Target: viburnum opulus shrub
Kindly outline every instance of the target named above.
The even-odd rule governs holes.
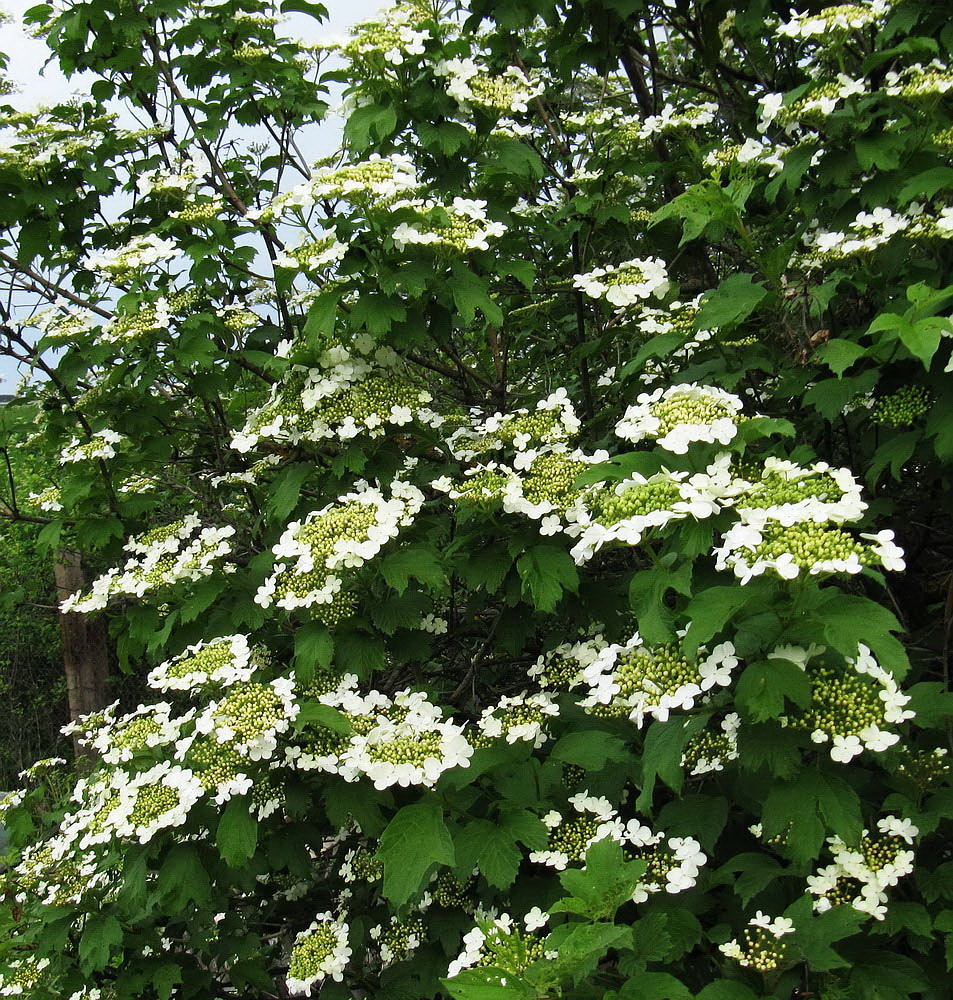
[[[27,13],[64,71],[94,73],[87,98],[29,113],[3,109],[0,261],[14,294],[3,318],[3,350],[33,369],[19,405],[35,407],[30,449],[54,469],[47,489],[6,508],[45,521],[41,543],[79,547],[97,571],[63,610],[107,617],[120,662],[154,692],[143,705],[114,704],[73,724],[89,763],[39,762],[2,806],[14,842],[4,875],[0,996],[79,1000],[289,997],[486,1000],[747,1000],[761,996],[872,1000],[949,997],[953,934],[950,646],[953,274],[953,31],[944,2],[872,0],[798,12],[784,4],[618,0],[397,4],[337,42],[296,42],[258,2],[66,2]],[[343,85],[344,146],[316,163],[308,145],[337,85]],[[315,38],[319,4],[285,2]]]

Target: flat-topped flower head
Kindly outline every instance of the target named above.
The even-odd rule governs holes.
[[[406,961],[414,954],[426,937],[426,927],[423,920],[418,916],[412,916],[402,919],[392,915],[388,923],[373,925],[368,932],[371,939],[375,944],[381,968],[386,968],[398,961]]]
[[[899,71],[889,70],[885,77],[884,92],[891,96],[900,97],[910,101],[930,100],[948,93],[953,87],[953,70],[938,58],[926,65],[918,63]]]
[[[899,880],[914,871],[915,853],[909,849],[919,834],[919,829],[909,820],[892,814],[878,820],[876,834],[864,829],[858,843],[849,844],[837,836],[829,837],[826,843],[833,860],[807,879],[807,890],[816,897],[812,906],[815,912],[823,913],[838,905],[847,905],[877,920],[884,920],[888,912],[888,890],[898,884]]]
[[[125,546],[126,550],[134,554],[121,569],[113,568],[93,582],[88,593],[76,592],[61,603],[61,611],[85,613],[105,608],[111,597],[121,595],[141,597],[155,590],[183,581],[195,581],[216,571],[218,561],[233,551],[230,539],[235,533],[234,527],[202,527],[197,515],[189,515],[182,519],[150,530],[142,535],[130,537]],[[228,573],[230,567],[226,565],[223,570]]]
[[[443,772],[454,767],[468,767],[474,749],[465,737],[463,728],[450,721],[438,721],[417,715],[406,721],[394,721],[386,717],[365,734],[355,734],[341,757],[341,772],[347,780],[355,780],[362,776],[368,777],[378,790],[395,785],[403,787],[414,785],[433,787]]]
[[[685,454],[690,444],[697,441],[727,445],[735,438],[742,404],[739,398],[716,387],[685,383],[641,394],[637,399],[637,403],[629,407],[615,429],[617,436],[634,443],[653,438],[659,446],[676,454]]]
[[[122,435],[109,429],[94,432],[88,440],[81,440],[75,436],[60,452],[60,464],[72,464],[99,459],[109,459],[115,457],[117,453],[116,447],[124,440]]]
[[[312,987],[328,978],[341,983],[351,952],[348,942],[349,928],[343,917],[334,917],[329,911],[318,915],[308,928],[297,935],[292,948],[286,981],[287,988],[292,995],[301,996],[310,995]]]
[[[832,467],[822,462],[805,467],[769,456],[765,461],[759,477],[752,476],[750,482],[734,503],[742,522],[761,527],[773,520],[786,527],[806,521],[818,523],[832,522],[836,524],[859,520],[868,506],[861,498],[861,486],[849,469]],[[742,471],[740,477],[743,482],[746,474]]]
[[[841,44],[853,34],[877,25],[890,9],[890,4],[885,0],[855,0],[855,2],[839,4],[824,8],[816,12],[800,13],[778,26],[776,33],[779,37],[806,40],[819,40],[824,47]]]
[[[911,698],[900,690],[894,678],[878,664],[867,647],[860,643],[857,658],[847,658],[847,670],[837,670],[822,663],[808,667],[811,680],[811,702],[798,724],[807,728],[814,743],[830,745],[831,759],[845,764],[864,751],[883,752],[901,739],[896,727],[913,718],[915,713],[906,707]]]
[[[623,716],[641,727],[648,716],[666,722],[672,710],[689,711],[708,692],[729,684],[732,672],[738,663],[733,644],[729,642],[720,643],[710,653],[702,646],[693,657],[684,656],[677,643],[647,647],[637,632],[625,645],[609,645],[583,673],[590,693],[580,704],[586,711],[596,715]]]
[[[502,222],[488,218],[486,201],[456,197],[449,206],[426,201],[409,201],[399,206],[406,210],[413,210],[416,217],[409,222],[403,221],[393,230],[392,237],[397,248],[401,249],[409,245],[427,245],[457,253],[465,253],[471,250],[489,250],[489,240],[498,238],[506,232],[507,226]]]
[[[155,668],[149,674],[147,680],[151,687],[164,691],[178,690],[186,691],[199,689],[209,685],[226,687],[237,682],[250,680],[256,671],[267,663],[267,652],[261,648],[251,649],[246,635],[235,634],[201,642],[187,647],[185,651]]]
[[[415,421],[438,427],[444,419],[429,406],[433,400],[429,391],[413,384],[405,376],[395,353],[386,347],[378,347],[371,338],[359,337],[350,348],[336,347],[322,353],[315,368],[293,364],[284,377],[273,389],[268,400],[249,415],[242,430],[233,435],[231,447],[243,454],[267,442],[298,444],[303,441],[317,443],[332,440],[348,441],[360,435],[377,438]]]
[[[733,939],[719,946],[719,950],[726,956],[735,960],[742,968],[750,968],[761,973],[771,972],[788,963],[790,949],[784,940],[785,936],[794,932],[794,924],[790,919],[783,917],[772,918],[759,910],[742,933],[740,940]]]
[[[581,424],[566,390],[561,387],[544,399],[538,401],[534,409],[521,408],[505,414],[497,413],[484,419],[475,413],[472,425],[458,428],[447,440],[453,457],[463,461],[470,461],[488,452],[501,450],[532,451],[534,456],[547,447],[566,443],[579,432]]]
[[[718,513],[721,508],[719,494],[710,477],[689,477],[689,473],[672,473],[664,470],[649,477],[635,474],[612,487],[597,486],[583,493],[575,507],[568,512],[571,522],[565,532],[578,539],[570,552],[577,564],[585,563],[606,544],[617,542],[628,545],[637,545],[648,532],[689,517],[703,519]]]
[[[92,736],[84,741],[101,756],[107,764],[116,764],[129,761],[138,754],[159,748],[171,746],[180,736],[185,725],[192,720],[192,712],[174,719],[171,714],[172,708],[168,703],[162,702],[154,705],[141,705],[133,712],[117,717],[108,710],[102,725]]]
[[[890,570],[904,570],[903,551],[893,542],[893,531],[886,530],[873,534],[860,534],[858,538],[843,529],[809,521],[786,525],[778,521],[755,523],[750,517],[748,523],[738,522],[724,535],[721,546],[714,550],[717,570],[729,569],[744,583],[769,571],[785,579],[795,579],[802,573],[810,575],[845,573],[858,574],[867,566],[875,566]]]
[[[642,259],[636,258],[616,265],[595,268],[587,273],[574,275],[573,285],[592,299],[603,299],[617,307],[629,306],[654,296],[660,299],[668,291],[669,281],[665,265],[660,259],[652,258]]]
[[[50,961],[46,958],[14,958],[7,967],[0,972],[0,996],[29,998],[38,994],[43,987],[52,985],[50,974]]]
[[[86,266],[91,270],[110,276],[124,277],[148,267],[173,261],[182,253],[174,240],[162,240],[159,236],[150,233],[133,239],[126,244],[116,249],[92,254],[86,259]]]
[[[273,550],[276,560],[275,571],[258,590],[254,601],[266,609],[273,604],[291,610],[318,605],[333,605],[342,589],[343,576],[373,558],[387,542],[397,536],[401,528],[411,524],[424,500],[423,494],[413,486],[395,479],[390,485],[392,495],[389,499],[379,490],[364,484],[358,491],[339,497],[336,503],[308,514],[304,520],[290,523]]]
[[[571,796],[568,801],[574,810],[565,815],[554,809],[541,818],[549,831],[547,847],[530,853],[528,860],[562,871],[572,864],[583,864],[590,845],[608,837],[621,843],[624,837],[624,824],[608,799],[589,795],[586,790]]]
[[[511,65],[501,74],[491,74],[484,64],[473,59],[454,57],[437,63],[434,68],[435,76],[447,78],[447,93],[463,107],[474,105],[499,113],[526,112],[530,101],[543,91],[542,83],[534,83],[523,71]]]
[[[688,742],[682,756],[681,766],[686,769],[689,775],[695,777],[724,770],[726,764],[738,759],[738,731],[740,727],[740,716],[736,713],[728,713],[721,722],[718,731],[707,730],[693,736]]]
[[[236,750],[254,761],[271,758],[277,746],[277,737],[287,731],[301,709],[296,699],[294,682],[288,678],[278,678],[268,683],[250,681],[237,683],[230,687],[224,697],[211,703],[196,720],[196,732],[213,735],[218,742],[232,744]]]
[[[447,978],[455,978],[463,969],[487,966],[499,969],[512,976],[519,976],[534,963],[550,956],[545,951],[543,936],[537,933],[546,924],[533,921],[536,925],[533,930],[523,928],[506,912],[497,917],[480,920],[477,926],[464,935],[462,952],[449,965]]]
[[[481,737],[477,745],[488,746],[498,739],[510,744],[530,741],[537,750],[550,738],[547,730],[548,720],[559,715],[559,707],[545,691],[532,694],[524,692],[518,696],[503,696],[498,703],[485,709],[477,724]]]
[[[607,645],[604,637],[600,634],[572,643],[563,643],[540,656],[527,672],[528,677],[537,683],[545,690],[559,690],[568,691],[585,684],[584,671],[596,661]]]

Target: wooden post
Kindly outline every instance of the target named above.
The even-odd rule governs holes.
[[[108,649],[106,627],[102,618],[73,612],[65,613],[59,613],[64,667],[66,677],[70,718],[73,722],[80,716],[103,709],[109,704],[108,679]],[[57,598],[60,602],[73,593],[84,588],[86,583],[79,553],[74,550],[63,550],[57,554],[54,569]],[[73,741],[77,754],[88,752]]]

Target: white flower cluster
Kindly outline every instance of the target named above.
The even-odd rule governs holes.
[[[391,499],[366,483],[358,483],[356,491],[339,497],[336,502],[309,514],[304,520],[290,523],[272,551],[277,561],[274,573],[259,588],[254,601],[266,609],[274,604],[288,610],[332,603],[342,587],[342,571],[357,568],[374,557],[387,542],[397,536],[401,528],[412,523],[424,500],[423,495],[416,487],[395,479],[390,485]]]
[[[13,996],[29,997],[36,994],[47,976],[46,971],[50,965],[49,958],[24,958],[11,960],[8,967],[0,973],[0,996],[8,997]]]
[[[109,459],[115,457],[117,453],[115,446],[121,443],[124,437],[116,432],[109,429],[103,429],[92,434],[89,440],[83,441],[74,436],[69,443],[60,451],[60,464],[69,464],[98,459]]]
[[[447,976],[452,979],[464,969],[490,965],[511,975],[518,975],[525,971],[534,961],[557,958],[557,953],[545,951],[543,938],[536,933],[548,923],[548,914],[535,907],[522,919],[525,932],[507,912],[495,917],[486,917],[463,936],[463,951],[449,965]]]
[[[913,203],[906,212],[898,212],[884,206],[861,212],[850,222],[845,230],[821,230],[818,224],[804,235],[804,242],[808,250],[803,254],[793,256],[792,262],[808,268],[818,267],[861,254],[870,253],[889,242],[895,236],[904,232],[916,236],[927,222],[922,214],[922,206]]]
[[[917,63],[900,71],[890,70],[885,76],[884,92],[891,96],[901,97],[910,100],[929,99],[946,94],[953,88],[953,73],[949,67],[939,59],[935,59],[926,65]]]
[[[733,939],[719,946],[719,950],[726,956],[735,960],[744,968],[751,968],[762,973],[770,972],[781,966],[787,958],[787,948],[783,938],[787,935],[794,933],[794,924],[791,919],[783,917],[772,918],[758,910],[755,917],[749,920],[749,925],[743,933],[741,943],[737,939]]]
[[[99,273],[120,276],[130,272],[158,264],[172,261],[180,256],[179,246],[172,240],[165,240],[151,233],[133,239],[119,248],[90,255],[86,262],[88,268]]]
[[[72,798],[81,805],[79,810],[64,817],[58,837],[53,840],[54,850],[65,852],[75,844],[83,851],[116,839],[133,839],[146,844],[161,830],[180,826],[186,821],[190,809],[204,794],[202,783],[192,771],[166,760],[138,773],[133,773],[120,769],[99,772],[90,779],[79,779]]]
[[[484,420],[478,411],[473,411],[471,426],[458,428],[446,441],[454,458],[463,461],[471,461],[488,452],[511,448],[520,452],[565,442],[577,434],[581,426],[572,403],[565,388],[559,388],[537,403],[535,409],[518,409],[505,414],[497,412]],[[520,463],[518,458],[516,468],[524,467]]]
[[[291,952],[286,983],[289,994],[305,996],[310,995],[313,986],[329,978],[339,982],[343,980],[344,972],[351,955],[351,949],[348,944],[349,926],[341,916],[335,918],[329,911],[318,915],[307,929],[297,934]]]
[[[390,348],[377,346],[371,336],[356,337],[352,351],[338,345],[321,354],[317,367],[292,366],[282,382],[275,386],[268,401],[249,416],[243,429],[232,436],[231,447],[244,454],[266,441],[296,444],[303,441],[320,442],[331,439],[349,440],[361,434],[376,437],[383,436],[389,428],[402,427],[416,420],[432,426],[440,426],[443,418],[430,408],[432,394],[410,384],[401,374],[398,357]]]
[[[287,211],[309,209],[319,202],[342,200],[363,203],[368,201],[386,203],[417,188],[419,183],[413,161],[398,153],[384,158],[375,153],[366,160],[340,166],[324,164],[315,166],[310,179],[276,196],[262,210],[249,210],[247,218],[273,222]]]
[[[559,715],[559,707],[545,691],[532,694],[524,692],[516,696],[503,696],[495,706],[486,707],[476,725],[486,742],[501,739],[510,744],[522,741],[532,743],[535,750],[539,748],[550,738],[547,729],[548,720]]]
[[[889,0],[869,0],[862,2],[853,1],[825,8],[816,13],[810,12],[797,14],[788,21],[780,23],[776,31],[777,36],[795,39],[821,39],[826,46],[832,43],[832,36],[845,35],[853,31],[859,31],[877,24],[890,9]]]
[[[744,483],[744,491],[737,500],[736,509],[742,523],[762,527],[770,521],[775,521],[786,528],[804,521],[820,523],[827,522],[838,524],[859,520],[868,506],[861,498],[861,486],[849,469],[832,467],[822,461],[807,467],[768,455],[760,471],[760,478],[752,477],[749,481],[743,473],[735,479],[735,488]]]
[[[738,759],[738,733],[741,721],[737,713],[732,712],[727,714],[721,722],[718,731],[704,731],[695,735],[689,740],[681,759],[681,766],[686,769],[690,776],[695,777],[724,770],[725,764]]]
[[[168,586],[180,581],[194,581],[212,573],[218,560],[233,550],[228,539],[236,533],[232,526],[203,528],[197,515],[189,515],[184,519],[131,538],[125,545],[126,550],[135,554],[121,569],[112,569],[92,583],[90,590],[85,596],[79,590],[61,602],[61,612],[86,613],[104,608],[111,597],[121,595],[140,597],[160,587]],[[231,567],[226,566],[223,571],[228,572]]]
[[[250,680],[261,664],[259,659],[249,645],[247,636],[236,634],[201,642],[188,646],[185,651],[151,670],[147,678],[148,686],[161,691],[190,691],[210,685],[226,687],[236,683]]]
[[[583,673],[590,693],[579,705],[594,714],[608,714],[626,716],[638,726],[643,726],[647,717],[667,722],[671,710],[688,711],[710,691],[730,685],[732,672],[738,664],[733,643],[720,643],[710,653],[702,646],[694,657],[686,658],[676,643],[648,648],[636,632],[627,643],[608,645]]]
[[[423,693],[405,690],[390,698],[375,690],[361,696],[356,689],[357,678],[347,674],[334,689],[318,696],[319,702],[340,711],[352,728],[348,735],[323,731],[310,740],[287,748],[285,754],[287,763],[301,771],[318,770],[337,774],[350,783],[367,776],[377,789],[399,786],[421,785],[431,788],[445,770],[455,767],[468,767],[474,749],[466,738],[463,727],[443,718],[442,710],[427,699]]]
[[[545,653],[541,654],[527,672],[529,678],[539,684],[543,690],[571,690],[584,684],[584,672],[596,661],[607,644],[601,633],[574,643],[564,643]]]
[[[669,287],[669,279],[664,263],[656,258],[636,258],[619,264],[596,268],[589,272],[574,275],[573,285],[593,299],[603,299],[618,308],[630,306],[653,296],[662,299]]]
[[[300,243],[295,248],[286,248],[275,256],[274,266],[289,270],[313,272],[340,262],[348,251],[348,245],[338,241],[335,234],[332,232],[313,234],[311,239]]]
[[[766,132],[772,124],[783,127],[790,136],[796,133],[799,128],[816,123],[833,114],[841,102],[852,97],[868,93],[868,81],[864,79],[854,79],[840,72],[835,79],[817,83],[805,94],[789,104],[784,104],[784,95],[780,93],[768,93],[760,99],[760,114],[759,131]]]
[[[144,171],[136,177],[136,188],[140,194],[145,195],[156,193],[171,193],[186,194],[193,193],[205,178],[211,175],[212,169],[207,157],[202,152],[193,152],[181,165],[177,171],[158,168]]]
[[[707,473],[691,476],[687,473],[662,471],[647,478],[636,473],[612,487],[598,486],[584,493],[567,515],[571,522],[566,528],[566,533],[577,540],[570,551],[576,564],[588,562],[604,545],[615,542],[636,546],[648,531],[688,517],[705,519],[721,511],[718,479]]]
[[[635,404],[628,408],[614,430],[618,437],[634,443],[653,438],[659,446],[676,454],[686,454],[691,443],[700,441],[727,445],[735,438],[742,402],[738,397],[719,388],[691,383],[683,383],[639,395]]]
[[[604,451],[589,455],[577,450],[570,451],[564,443],[517,451],[513,466],[495,462],[483,463],[466,470],[464,481],[455,483],[446,476],[431,483],[435,490],[445,491],[450,498],[460,503],[483,507],[501,507],[505,513],[518,513],[538,522],[541,535],[551,535],[567,529],[585,516],[585,509],[580,507],[583,493],[575,484],[577,477],[590,465],[606,461],[610,455]]]
[[[857,658],[847,658],[848,672],[837,672],[823,665],[811,669],[811,704],[801,723],[811,731],[811,741],[820,744],[831,742],[831,759],[845,764],[864,751],[882,752],[897,743],[901,737],[888,727],[900,725],[914,717],[915,713],[906,707],[911,698],[900,690],[894,678],[878,664],[867,645],[859,644]],[[790,647],[776,650],[770,655],[792,660],[802,666],[807,662],[808,654]]]
[[[622,845],[626,854],[638,860],[646,860],[648,865],[644,880],[634,889],[633,902],[644,902],[651,893],[662,891],[675,894],[694,886],[701,867],[708,861],[695,838],[665,837],[664,833],[656,833],[636,819],[623,821],[607,798],[591,796],[585,791],[571,796],[568,801],[576,813],[565,817],[558,810],[552,810],[542,818],[549,831],[549,842],[546,850],[530,852],[531,861],[562,871],[570,865],[584,863],[589,846],[608,837]]]
[[[743,584],[769,570],[786,579],[796,579],[803,571],[812,576],[829,573],[859,574],[868,565],[882,566],[886,570],[901,571],[905,568],[902,549],[893,542],[894,534],[889,528],[876,533],[860,533],[859,540],[845,530],[811,521],[801,521],[789,526],[765,519],[763,523],[738,522],[724,535],[721,546],[715,549],[716,568],[720,570],[731,569]]]
[[[277,736],[286,732],[300,710],[296,697],[294,681],[284,676],[267,683],[250,681],[234,684],[221,699],[212,701],[196,719],[194,732],[213,736],[217,742],[231,744],[237,752],[253,761],[271,758],[277,747]]]
[[[646,118],[640,132],[640,138],[646,139],[664,132],[687,128],[699,128],[712,124],[716,119],[719,109],[717,104],[709,102],[679,108],[667,103],[660,113]]]
[[[354,63],[381,58],[390,67],[402,66],[410,56],[422,56],[425,51],[425,43],[430,39],[430,31],[418,23],[421,19],[421,11],[409,5],[394,4],[380,16],[371,20],[361,22],[351,29],[351,39],[327,46],[330,49],[337,49]]]
[[[46,512],[53,513],[58,512],[63,510],[62,497],[58,487],[52,486],[38,492],[30,493],[28,499],[42,510]]]
[[[443,206],[428,200],[410,200],[393,205],[395,209],[413,209],[421,217],[412,223],[402,222],[393,230],[392,237],[395,245],[399,250],[409,245],[432,245],[449,248],[461,253],[470,250],[489,250],[489,240],[501,237],[508,229],[502,222],[490,219],[487,213],[487,204],[485,200],[456,197],[449,206]]]
[[[849,846],[838,836],[829,837],[827,843],[833,857],[833,862],[807,878],[808,891],[816,897],[813,906],[816,913],[829,911],[833,905],[848,905],[881,921],[887,916],[887,889],[896,885],[901,877],[908,875],[914,870],[914,852],[903,847],[911,844],[919,834],[918,828],[909,820],[891,815],[877,821],[878,836],[871,836],[866,829],[858,846]]]
[[[192,712],[177,718],[172,717],[172,706],[165,702],[149,705],[139,705],[133,712],[117,717],[114,712],[118,706],[117,701],[103,711],[99,725],[94,732],[79,740],[99,753],[105,763],[113,765],[130,761],[137,753],[154,748],[172,745],[180,736],[183,728],[192,718]]]
[[[471,58],[453,58],[439,61],[434,68],[434,75],[447,78],[446,91],[464,108],[475,105],[501,113],[526,112],[530,101],[544,91],[540,82],[534,83],[524,72],[513,66],[508,67],[502,74],[494,75],[489,72],[485,65]]]

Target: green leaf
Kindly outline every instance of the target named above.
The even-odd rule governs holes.
[[[283,469],[276,477],[271,487],[268,502],[268,511],[274,519],[280,521],[284,521],[298,502],[301,488],[308,476],[314,469],[313,465],[306,463],[296,463]]]
[[[757,1000],[757,996],[747,985],[734,980],[722,979],[711,983],[703,988],[696,996],[696,1000]]]
[[[682,646],[689,655],[694,655],[698,647],[709,640],[730,623],[737,624],[738,613],[749,601],[763,605],[769,585],[766,580],[756,580],[744,588],[737,585],[713,587],[697,593],[688,604],[684,614],[690,623]]]
[[[361,679],[367,678],[376,670],[381,669],[385,663],[385,655],[384,644],[380,637],[361,631],[352,629],[335,633],[335,663],[347,672],[355,673]]]
[[[751,900],[785,873],[785,869],[772,856],[763,853],[749,852],[735,856],[720,869],[718,874],[729,872],[738,874],[734,881],[734,888],[740,899],[743,906],[747,907]]]
[[[79,955],[81,968],[86,974],[105,968],[109,962],[112,949],[121,945],[124,937],[122,927],[113,915],[94,914],[87,918],[79,945]]]
[[[905,1000],[915,994],[919,996],[929,989],[930,984],[925,977],[923,967],[908,956],[884,950],[871,951],[866,962],[859,961],[852,965],[850,976],[851,995],[859,1000]]]
[[[411,546],[399,549],[387,555],[380,563],[380,571],[387,584],[402,594],[406,589],[411,578],[427,585],[438,587],[444,584],[446,576],[437,552],[428,546]]]
[[[736,696],[739,704],[756,723],[780,716],[783,712],[785,697],[803,709],[810,705],[811,693],[810,680],[806,672],[788,660],[771,658],[749,665],[739,677],[736,687]]]
[[[578,765],[589,771],[600,771],[611,761],[619,763],[627,761],[631,755],[622,740],[612,734],[591,730],[585,731],[568,733],[557,742],[550,753],[551,759]]]
[[[311,726],[318,726],[343,735],[350,734],[353,730],[347,716],[332,707],[313,701],[304,701],[299,703],[299,712],[294,721],[294,731],[299,733]]]
[[[160,869],[157,879],[157,885],[162,897],[164,906],[174,913],[183,910],[188,902],[202,905],[210,899],[210,882],[208,874],[202,863],[196,847],[191,844],[178,844],[171,849]]]
[[[318,669],[325,670],[331,666],[334,649],[334,640],[327,626],[322,623],[314,622],[302,626],[296,629],[294,638],[295,650],[295,673],[302,681],[309,681],[314,677]]]
[[[828,340],[814,355],[830,368],[835,374],[839,376],[856,361],[867,354],[866,349],[855,342],[843,339],[836,338]]]
[[[488,285],[472,271],[456,262],[452,268],[453,276],[448,283],[454,303],[464,321],[469,324],[474,321],[478,309],[482,312],[488,322],[495,326],[501,326],[503,322],[503,314],[501,308],[490,295]]]
[[[517,569],[523,582],[524,593],[529,592],[535,605],[541,612],[553,612],[565,589],[575,593],[578,587],[578,571],[572,559],[566,551],[551,545],[537,545],[530,549],[517,560]]]
[[[560,882],[570,897],[556,903],[550,910],[578,913],[594,920],[612,918],[618,909],[630,901],[645,874],[647,865],[641,861],[626,861],[623,856],[621,846],[611,838],[606,838],[591,845],[586,852],[586,865],[584,869],[569,869],[560,874]]]
[[[827,599],[819,611],[826,641],[845,656],[857,657],[858,645],[862,643],[870,648],[882,666],[889,670],[900,680],[909,670],[909,662],[903,644],[890,633],[902,631],[902,626],[891,611],[867,598],[851,595],[833,589],[827,593]]]
[[[454,845],[457,867],[468,872],[478,865],[482,874],[490,884],[506,890],[515,880],[523,854],[517,846],[513,832],[487,820],[478,819],[465,824],[454,838]]]
[[[421,802],[405,806],[398,811],[381,835],[378,855],[384,866],[383,895],[396,906],[402,905],[423,887],[427,875],[437,865],[453,866],[455,862],[454,848],[439,802],[433,797]]]
[[[627,981],[617,994],[619,1000],[692,1000],[693,995],[684,984],[670,973],[643,971],[636,974]]]
[[[182,981],[182,971],[179,965],[173,962],[165,962],[154,972],[152,980],[160,1000],[170,1000],[175,986]]]
[[[695,319],[695,328],[699,330],[715,329],[739,323],[751,314],[768,293],[762,284],[754,282],[752,274],[734,274],[721,282],[716,289],[705,294]]]
[[[677,717],[666,722],[653,721],[646,735],[641,762],[642,766],[641,791],[636,802],[636,808],[640,811],[645,811],[651,807],[656,777],[660,778],[676,793],[680,792],[683,780],[681,761],[688,739],[703,721],[698,719],[686,725]]]
[[[449,995],[456,1000],[535,1000],[536,994],[522,979],[497,968],[483,966],[475,969],[464,969],[455,977],[441,981]]]
[[[672,639],[674,632],[673,615],[664,602],[669,589],[690,597],[693,566],[692,562],[685,562],[676,569],[662,566],[635,572],[631,579],[629,589],[629,602],[639,626],[640,635],[649,643],[663,643]]]
[[[217,828],[216,840],[221,856],[230,867],[240,867],[254,855],[258,840],[258,820],[250,813],[249,802],[243,795],[230,799],[223,812]]]

